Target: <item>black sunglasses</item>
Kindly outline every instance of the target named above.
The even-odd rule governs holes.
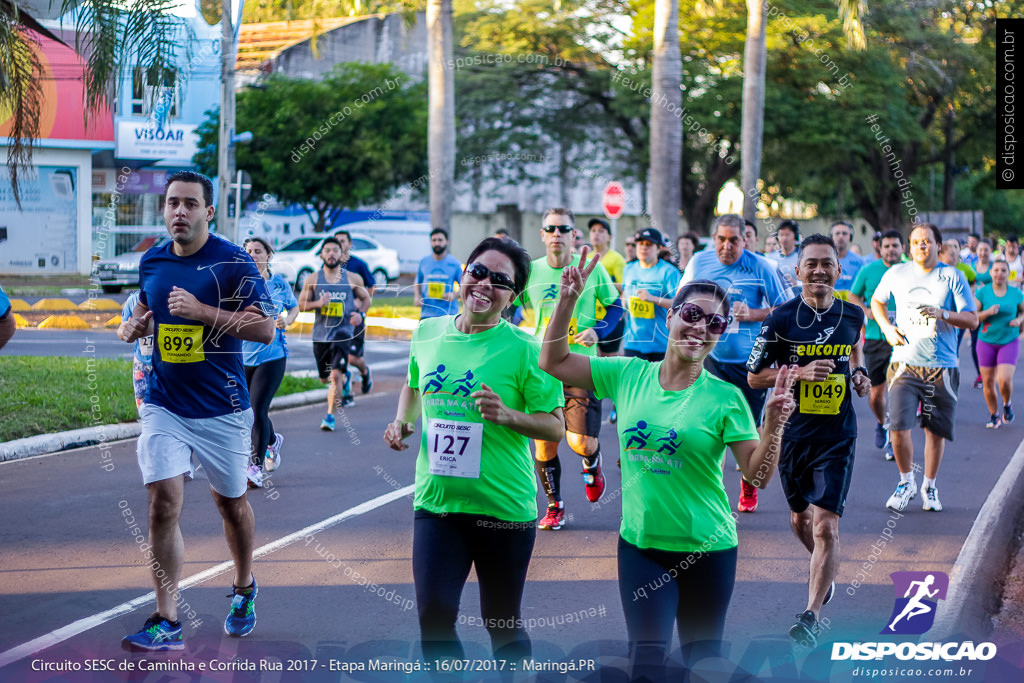
[[[546,225],[542,227],[543,231],[550,234],[555,232],[557,230],[562,234],[566,234],[571,232],[574,230],[573,226],[559,225]]]
[[[682,304],[675,309],[683,320],[691,324],[695,324],[701,320],[705,320],[708,331],[713,334],[720,335],[724,333],[728,327],[728,319],[723,315],[716,313],[707,313],[697,305],[689,302]]]
[[[492,271],[484,265],[480,263],[472,263],[467,266],[465,272],[476,280],[484,280],[489,278],[490,282],[495,286],[501,288],[515,292],[514,280],[506,274]]]

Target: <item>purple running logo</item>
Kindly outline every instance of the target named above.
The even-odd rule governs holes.
[[[945,573],[937,571],[904,571],[890,573],[894,586],[895,604],[887,626],[882,630],[881,634],[921,635],[933,626],[938,601],[946,598],[950,580]]]

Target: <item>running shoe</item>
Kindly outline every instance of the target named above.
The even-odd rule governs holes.
[[[972,388],[976,389],[980,388],[982,385],[982,379],[980,375],[976,377]]]
[[[548,506],[546,514],[538,524],[538,528],[544,530],[557,530],[562,528],[565,523],[564,503],[556,503],[558,504]]]
[[[875,437],[875,447],[878,449],[883,449],[889,444],[889,436],[888,429],[883,424],[876,424]]]
[[[355,404],[354,395],[349,394],[347,395],[343,395],[341,401],[341,407],[344,408],[350,407]]]
[[[741,512],[753,512],[757,509],[758,501],[757,488],[753,485],[741,479],[741,492],[738,504],[738,510]]]
[[[366,373],[361,375],[361,391],[363,395],[368,394],[372,389],[373,385],[372,374],[368,366]]]
[[[1004,405],[1002,420],[1003,424],[1007,424],[1013,421],[1014,415],[1012,409],[1010,405]]]
[[[240,637],[248,635],[254,628],[256,621],[256,617],[254,609],[254,602],[258,593],[258,588],[254,578],[250,591],[233,585],[233,592],[227,596],[232,598],[230,610],[225,622],[225,631],[228,635]]]
[[[943,508],[939,500],[936,487],[932,486],[927,488],[922,488],[922,494],[923,502],[922,509],[926,511],[942,511]]]
[[[251,488],[262,488],[264,483],[263,480],[263,471],[261,467],[254,464],[250,464],[247,469],[248,487]]]
[[[351,383],[352,377],[352,373],[349,369],[345,373],[345,379],[343,385],[342,393],[343,397],[352,395],[352,388]]]
[[[139,632],[125,636],[121,642],[122,649],[129,651],[157,651],[184,650],[184,644],[181,622],[172,622],[156,613],[147,619],[143,628]]]
[[[616,424],[617,422],[617,409],[613,408],[609,416],[609,423],[612,424]]]
[[[992,414],[990,420],[985,424],[986,428],[993,429],[999,428],[1001,421],[1000,417],[996,414]]]
[[[886,503],[886,508],[899,512],[903,511],[909,503],[917,494],[917,487],[916,482],[912,481],[909,482],[901,481]]]
[[[604,493],[606,486],[605,478],[602,471],[601,464],[601,457],[599,456],[597,462],[593,468],[585,468],[583,472],[583,479],[585,487],[585,492],[588,500],[593,503],[598,502]]]
[[[275,437],[273,442],[268,448],[265,458],[265,472],[272,472],[277,470],[281,461],[281,449],[283,445],[283,436],[279,433],[275,433]]]
[[[320,426],[321,430],[328,431],[335,431],[336,420],[334,414],[327,414],[324,418]]]
[[[832,581],[830,586],[823,600],[823,605],[827,604],[831,601],[834,596],[836,586],[835,581]]]
[[[884,452],[884,456],[886,461],[894,461],[895,457],[892,443],[890,442],[886,447]]]
[[[789,636],[799,644],[804,647],[811,648],[816,647],[819,630],[818,620],[810,609],[796,615],[797,619],[796,623],[789,629]]]

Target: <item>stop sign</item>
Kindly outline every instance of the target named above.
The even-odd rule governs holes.
[[[622,216],[625,206],[625,193],[621,184],[615,181],[608,183],[603,194],[603,209],[608,219],[617,219]]]

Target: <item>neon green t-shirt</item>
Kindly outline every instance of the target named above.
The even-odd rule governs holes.
[[[603,265],[598,263],[586,283],[585,289],[575,306],[569,332],[570,352],[591,356],[596,354],[596,344],[588,347],[574,343],[575,335],[593,327],[603,315],[597,316],[596,303],[599,301],[606,307],[615,302],[619,295]],[[551,268],[545,256],[532,261],[530,276],[527,287],[521,298],[522,303],[534,308],[536,323],[534,334],[539,339],[543,339],[549,321],[559,297],[562,268]],[[571,265],[579,266],[579,255],[573,254]]]
[[[693,385],[682,391],[666,391],[657,378],[662,363],[622,357],[593,358],[589,360],[597,397],[613,399],[618,411],[617,429],[621,451],[622,515],[620,535],[633,546],[679,552],[726,550],[738,545],[735,520],[722,479],[726,444],[759,438],[751,412],[740,390],[703,370]]]
[[[512,522],[528,522],[537,519],[537,480],[527,437],[483,419],[470,395],[485,384],[501,397],[507,407],[526,413],[549,413],[565,404],[560,382],[539,369],[540,343],[528,333],[504,321],[489,330],[471,335],[460,332],[455,325],[456,316],[442,316],[421,321],[412,338],[407,384],[421,392],[422,419],[420,448],[416,464],[414,507],[436,513],[461,513],[485,515]]]

